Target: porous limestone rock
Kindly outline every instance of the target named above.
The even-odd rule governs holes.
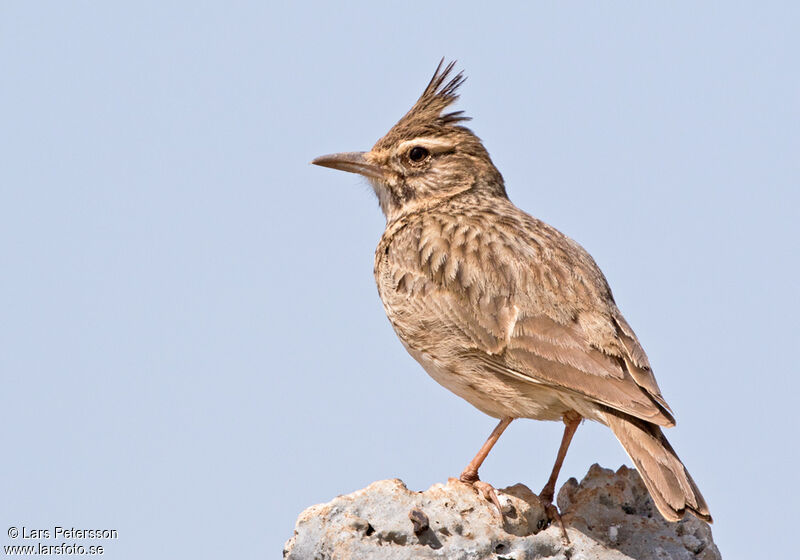
[[[537,559],[608,560],[720,559],[720,554],[713,542],[709,525],[691,515],[676,523],[666,522],[658,513],[636,471],[623,466],[616,472],[593,465],[582,481],[569,479],[559,492],[558,503],[571,542],[565,545],[559,526],[555,523],[546,528],[546,515],[535,494],[522,484],[498,490],[498,496],[504,511],[502,520],[493,506],[468,486],[454,479],[421,492],[409,491],[400,479],[378,481],[361,490],[306,509],[298,518],[294,536],[284,545],[284,558],[291,560],[443,559],[462,560],[533,560]]]

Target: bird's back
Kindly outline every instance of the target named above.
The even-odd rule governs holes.
[[[567,408],[578,405],[587,417],[596,405],[608,406],[657,424],[669,425],[673,422],[638,341],[618,310],[604,276],[589,254],[578,244],[554,228],[524,213],[505,198],[468,191],[427,210],[406,215],[389,224],[376,252],[375,276],[388,317],[405,346],[442,385],[468,383],[468,377],[480,376],[483,388],[489,380],[495,380],[496,399],[502,402],[491,411],[465,394],[468,389],[447,387],[495,417],[507,407],[515,416],[558,417],[561,405]],[[548,412],[521,401],[545,399]],[[441,379],[449,369],[454,379]]]

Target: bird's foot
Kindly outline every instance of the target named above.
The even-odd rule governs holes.
[[[487,500],[491,502],[495,507],[500,517],[501,521],[504,521],[504,514],[495,489],[490,484],[480,480],[477,475],[477,473],[467,473],[466,471],[458,478],[462,482],[468,484]]]
[[[562,540],[565,546],[570,545],[570,540],[567,533],[562,519],[557,507],[553,503],[553,492],[546,489],[539,495],[539,500],[545,512],[546,517],[539,522],[539,529],[542,530],[546,529],[553,521],[557,522],[561,530]]]

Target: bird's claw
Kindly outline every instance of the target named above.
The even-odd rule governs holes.
[[[458,480],[463,483],[470,485],[475,490],[485,499],[494,505],[502,521],[504,521],[504,516],[502,507],[497,496],[496,491],[492,485],[478,479],[476,474],[472,474],[466,475],[462,473]]]
[[[560,527],[563,544],[567,546],[571,543],[561,516],[556,506],[552,502],[552,498],[548,499],[545,497],[539,496],[540,502],[544,509],[545,513],[545,519],[540,520],[537,527],[541,530],[546,528],[554,521],[556,521]]]
[[[494,488],[488,483],[479,480],[472,483],[472,486],[487,500],[493,503],[502,521],[504,518],[503,511],[496,492]]]

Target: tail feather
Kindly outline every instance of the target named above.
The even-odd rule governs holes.
[[[700,518],[710,523],[712,519],[705,501],[697,486],[658,426],[628,415],[607,410],[606,421],[634,463],[660,513],[669,521],[677,521],[683,517],[686,511],[690,511]]]

